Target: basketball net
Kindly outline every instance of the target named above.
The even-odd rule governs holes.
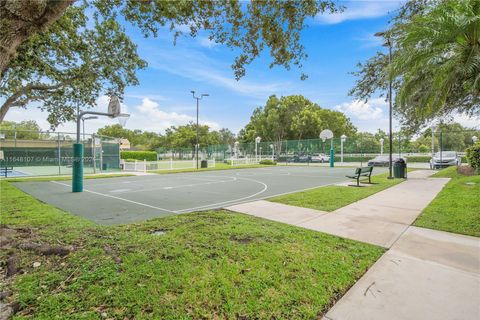
[[[120,114],[116,117],[119,124],[120,124],[122,128],[125,127],[126,124],[130,116],[129,114]]]

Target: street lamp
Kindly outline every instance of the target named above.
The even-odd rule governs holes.
[[[478,137],[476,136],[472,136],[472,140],[474,144],[476,144],[478,140]]]
[[[258,144],[260,143],[261,139],[261,137],[257,136],[255,139],[255,158],[257,162],[258,160]]]
[[[82,118],[83,135],[83,139],[85,143],[85,120],[89,120],[98,119],[98,116],[89,116],[91,117],[86,117]]]
[[[195,91],[192,90],[191,92],[194,99],[196,99],[196,147],[195,145],[196,151],[196,169],[198,169],[198,158],[199,140],[199,100],[200,100],[204,97],[209,96],[209,94],[201,94],[199,97],[195,96]]]
[[[234,146],[234,151],[235,159],[238,159],[238,150],[239,142],[237,141],[235,141]]]
[[[344,155],[344,143],[346,140],[347,136],[344,134],[342,134],[341,139],[341,163],[343,167]]]
[[[393,109],[392,102],[392,78],[390,70],[389,72],[389,92],[388,96],[389,100],[389,174],[388,179],[393,179],[392,172],[392,152],[393,148],[392,119],[392,113]],[[388,63],[390,67],[392,60],[392,42],[390,38],[390,35],[385,32],[378,32],[373,35],[379,37],[383,37],[387,41],[382,45],[388,47],[389,51],[388,58]]]
[[[275,158],[274,153],[274,144],[270,144],[270,148],[272,149],[272,163],[274,160],[274,156]]]
[[[384,151],[384,138],[382,138],[378,141],[380,141],[381,149],[381,155],[383,155]]]

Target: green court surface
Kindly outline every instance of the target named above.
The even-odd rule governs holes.
[[[42,201],[53,205],[64,210],[84,217],[100,224],[116,224],[129,223],[167,215],[218,208],[249,201],[266,198],[350,180],[344,176],[352,173],[352,168],[298,167],[277,166],[277,167],[170,174],[171,175],[154,175],[84,180],[84,193],[71,193],[71,181],[29,182],[12,183],[17,187]],[[385,172],[385,169],[375,168],[374,173]]]

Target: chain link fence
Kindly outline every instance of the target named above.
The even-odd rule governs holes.
[[[230,145],[212,145],[199,148],[199,159],[213,159],[226,162],[233,159],[255,159],[257,163],[262,159],[272,159],[282,164],[328,165],[329,160],[330,148],[333,147],[335,165],[356,166],[362,166],[367,165],[368,161],[378,157],[385,161],[390,151],[390,142],[388,136],[378,138],[372,135],[351,138],[347,137],[345,139],[335,138],[324,141],[317,139],[266,141],[244,143],[236,142]],[[475,138],[480,139],[480,130],[463,130],[461,131],[437,131],[430,136],[407,137],[394,133],[392,141],[392,149],[393,159],[402,158],[408,162],[410,167],[429,168],[432,155],[440,151],[456,151],[461,162],[466,162],[465,155],[466,149],[474,144]],[[189,160],[195,158],[195,147],[189,148],[158,148],[157,151],[159,159]],[[388,166],[388,159],[385,165]],[[245,161],[246,164],[252,161]]]
[[[72,170],[73,152],[73,145],[75,141],[76,133],[27,131],[9,130],[0,130],[0,150],[3,155],[3,159],[0,158],[0,167],[11,169],[6,174],[14,177],[22,176],[62,175],[71,174]],[[95,173],[109,171],[116,171],[120,169],[120,146],[118,140],[113,138],[98,135],[82,134],[81,141],[84,145],[84,173]]]

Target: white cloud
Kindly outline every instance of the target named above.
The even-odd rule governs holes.
[[[177,47],[174,52],[166,50],[160,51],[151,48],[144,57],[148,61],[149,67],[192,80],[227,89],[233,92],[246,96],[263,99],[269,95],[279,93],[283,88],[287,88],[292,85],[287,82],[254,82],[243,79],[239,81],[235,80],[233,74],[232,69],[228,66],[220,63],[210,58],[201,52],[190,48],[185,48]]]
[[[174,112],[167,112],[162,110],[158,102],[149,98],[143,98],[141,104],[130,107],[122,103],[122,113],[128,113],[131,115],[127,122],[125,127],[132,130],[137,129],[144,131],[162,132],[171,126],[183,125],[196,120],[194,116],[186,114]],[[33,106],[27,109],[13,108],[7,114],[5,120],[18,122],[26,120],[35,120],[40,126],[42,130],[49,130],[50,126],[46,119],[48,114]],[[107,125],[113,125],[119,122],[115,119],[100,116],[96,119],[85,121],[85,133],[97,132],[98,129]],[[96,111],[105,112],[107,108],[109,100],[108,96],[102,96],[98,98],[96,107],[89,110]],[[72,133],[76,132],[76,123],[72,121],[59,126],[55,131]],[[202,124],[207,125],[214,130],[218,130],[222,127],[217,123],[200,117],[199,122]]]
[[[171,126],[176,126],[186,124],[192,121],[196,121],[195,117],[186,114],[182,114],[175,112],[166,112],[161,110],[158,103],[148,98],[144,98],[141,104],[135,107],[136,112],[131,115],[131,119],[132,125],[138,124],[143,126],[144,130],[154,131],[158,132],[163,131]],[[198,121],[202,124],[207,125],[214,130],[220,129],[220,125],[218,123],[202,119]]]
[[[315,21],[316,21],[322,24],[337,24],[349,20],[355,20],[376,18],[384,16],[388,14],[399,7],[404,1],[396,0],[384,0],[382,1],[349,1],[341,4],[345,5],[345,10],[342,12],[331,14],[320,14],[315,17]]]
[[[387,108],[387,104],[383,98],[377,98],[366,102],[360,100],[356,100],[348,102],[335,106],[335,109],[355,118],[362,120],[376,120],[382,118],[383,114],[383,108]]]
[[[203,47],[210,48],[212,48],[219,45],[219,44],[207,37],[199,37],[198,40],[199,44]]]

